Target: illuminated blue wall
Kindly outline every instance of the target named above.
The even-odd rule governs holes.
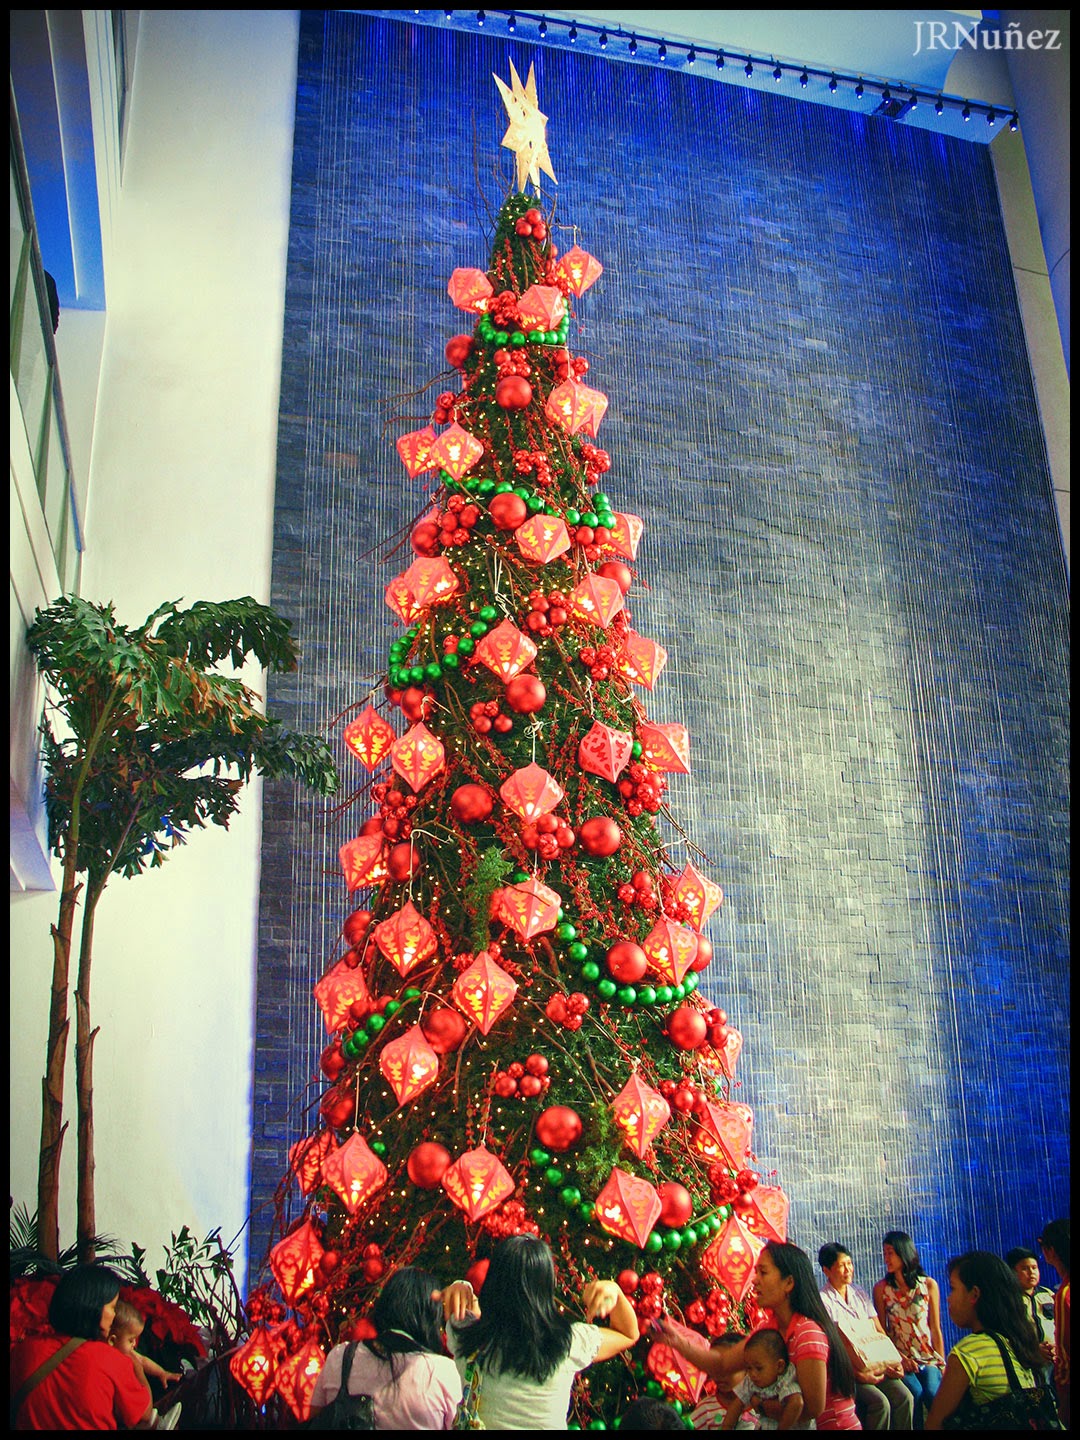
[[[562,248],[576,236],[607,268],[583,302],[572,343],[611,402],[600,438],[615,459],[606,489],[647,523],[633,621],[671,654],[649,714],[690,728],[694,774],[672,784],[671,803],[727,894],[711,930],[717,956],[707,985],[745,1035],[741,1095],[754,1107],[760,1163],[792,1196],[792,1238],[814,1254],[824,1240],[846,1241],[864,1283],[878,1273],[883,1230],[910,1229],[939,1280],[948,1254],[1027,1242],[1068,1203],[1066,735],[1066,585],[1047,465],[987,148],[687,75],[350,13],[303,12],[272,601],[296,623],[304,657],[300,675],[273,685],[270,702],[304,728],[322,727],[371,688],[392,634],[377,541],[401,529],[424,500],[400,467],[385,418],[429,415],[432,396],[400,400],[444,369],[443,344],[464,326],[444,288],[455,265],[487,265],[487,220],[503,196],[502,113],[490,74],[535,63],[558,189]],[[269,786],[266,799],[253,1162],[254,1257],[265,1243],[271,1195],[322,1087],[314,1078],[324,1035],[311,996],[349,906],[335,855],[359,824]]]

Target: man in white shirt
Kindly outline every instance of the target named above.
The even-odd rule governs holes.
[[[870,1295],[853,1284],[853,1262],[846,1248],[836,1242],[821,1246],[818,1258],[827,1282],[820,1292],[826,1310],[837,1325],[855,1371],[856,1385],[855,1408],[865,1430],[911,1430],[913,1426],[913,1396],[902,1380],[903,1366],[900,1358],[880,1325]]]

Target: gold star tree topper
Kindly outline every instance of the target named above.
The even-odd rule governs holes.
[[[510,122],[501,144],[515,152],[518,189],[523,192],[527,178],[539,193],[541,170],[557,183],[548,152],[545,135],[547,117],[539,111],[537,97],[534,67],[530,65],[527,81],[524,86],[511,61],[512,88],[507,86],[497,74],[493,77],[502,97]]]

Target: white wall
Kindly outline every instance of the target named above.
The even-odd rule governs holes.
[[[105,337],[93,448],[82,594],[95,601],[112,600],[123,623],[139,623],[160,601],[269,597],[276,426],[287,244],[298,16],[296,11],[149,11],[141,19],[122,188],[114,211]],[[200,1236],[217,1225],[230,1241],[246,1220],[260,796],[253,784],[230,831],[199,832],[156,873],[111,883],[98,912],[92,998],[93,1021],[102,1028],[94,1050],[98,1229],[148,1247],[153,1265],[172,1231],[187,1223]],[[51,950],[48,931],[58,903],[56,893],[12,896],[11,1195],[34,1209]],[[61,1244],[74,1241],[74,1126],[65,1141]],[[243,677],[261,692],[260,674]]]

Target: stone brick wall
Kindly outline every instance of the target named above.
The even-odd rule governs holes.
[[[444,341],[465,326],[444,292],[453,267],[487,264],[487,219],[503,197],[502,114],[490,74],[535,63],[558,187],[558,221],[607,267],[583,301],[572,343],[611,402],[600,436],[615,462],[605,488],[646,523],[633,623],[670,650],[649,714],[690,728],[693,774],[672,783],[671,806],[725,891],[707,989],[745,1035],[741,1095],[754,1107],[760,1163],[792,1196],[791,1238],[812,1253],[830,1238],[849,1244],[864,1284],[880,1272],[880,1234],[907,1228],[940,1280],[949,1254],[1032,1241],[1052,1213],[1068,1213],[1066,586],[1048,471],[987,148],[699,78],[347,12],[303,12],[274,550],[273,603],[295,621],[305,657],[299,674],[272,687],[271,705],[305,728],[326,725],[372,687],[394,630],[381,593],[399,566],[377,542],[400,533],[425,499],[395,456],[390,416],[428,416],[433,395],[401,400],[442,370]],[[254,1261],[264,1249],[274,1188],[320,1094],[316,1058],[325,1038],[311,995],[349,907],[335,855],[363,816],[326,814],[285,788],[266,787],[252,1179]],[[346,789],[360,771],[343,755]]]

